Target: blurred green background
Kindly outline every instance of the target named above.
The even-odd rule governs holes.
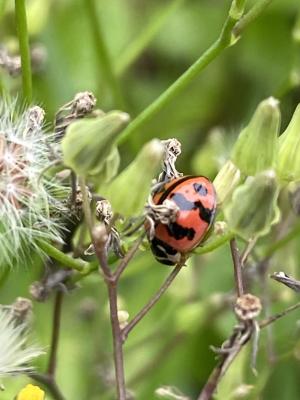
[[[235,136],[248,121],[259,101],[271,95],[280,98],[284,129],[300,97],[300,44],[293,40],[292,34],[300,8],[299,0],[277,0],[245,31],[240,41],[221,55],[180,95],[123,144],[120,150],[123,166],[131,161],[143,143],[154,137],[164,138],[177,137],[182,143],[182,154],[177,167],[184,172],[214,176],[228,153]],[[225,301],[234,286],[229,248],[225,246],[209,255],[193,258],[161,301],[130,336],[125,346],[125,363],[128,386],[139,400],[155,399],[155,390],[164,385],[175,386],[192,399],[196,398],[215,363],[215,357],[208,345],[220,345],[229,334],[235,322],[232,311]],[[192,64],[218,35],[230,5],[230,1],[212,0],[163,0],[98,0],[97,13],[121,90],[123,109],[134,118]],[[50,124],[58,108],[73,98],[76,92],[88,90],[95,93],[100,108],[107,110],[121,107],[115,103],[102,73],[87,0],[28,0],[28,20],[31,44],[40,44],[46,56],[42,65],[33,75],[34,101],[43,106]],[[107,400],[115,398],[109,389],[113,373],[111,361],[111,335],[105,286],[96,274],[82,282],[79,288],[68,294],[64,305],[57,375],[59,383],[68,400]],[[257,378],[250,371],[248,346],[240,355],[222,382],[216,395],[216,399],[284,399],[295,400],[300,398],[300,336],[297,312],[272,326],[272,348],[276,360],[270,360],[270,341],[263,331],[260,342]],[[167,267],[157,264],[149,252],[142,252],[131,263],[121,283],[120,294],[121,305],[132,317],[157,289],[169,271]],[[28,297],[28,286],[42,275],[42,263],[32,261],[32,265],[12,271],[0,291],[0,303],[9,304],[18,296]],[[49,345],[52,301],[45,303],[34,303],[34,337],[46,350]],[[17,45],[12,0],[1,0],[0,42],[14,52]],[[273,259],[272,271],[281,269],[299,276],[299,238]],[[266,283],[273,301],[270,312],[276,312],[297,301],[297,296],[272,281]],[[6,391],[0,394],[1,400],[11,400],[29,378],[11,378],[4,381]],[[17,94],[20,90],[20,77],[11,78],[1,69],[0,78],[2,90]],[[259,280],[253,289],[260,295],[265,288]],[[47,360],[46,356],[39,360],[37,368],[43,370]],[[141,38],[145,38],[145,48],[138,49]]]

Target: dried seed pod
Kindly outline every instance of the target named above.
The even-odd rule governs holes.
[[[245,294],[237,298],[234,308],[235,313],[238,319],[242,321],[246,321],[255,319],[260,313],[262,309],[262,305],[261,302],[259,298],[251,294]]]

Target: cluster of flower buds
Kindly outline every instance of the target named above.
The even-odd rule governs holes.
[[[268,233],[272,225],[278,222],[281,217],[277,203],[280,188],[288,183],[299,181],[300,177],[300,106],[298,106],[286,130],[279,137],[281,115],[278,101],[271,97],[261,102],[258,106],[248,125],[242,130],[233,148],[230,159],[223,166],[215,179],[214,184],[217,192],[219,205],[222,205],[223,211],[230,230],[247,240]]]

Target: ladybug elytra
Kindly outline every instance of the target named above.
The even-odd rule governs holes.
[[[151,245],[151,249],[156,259],[161,263],[168,265],[173,265],[179,262],[182,256],[198,246],[205,236],[211,225],[214,219],[216,208],[216,194],[212,183],[205,176],[184,176],[170,180],[164,184],[160,190],[153,195],[153,203],[160,206],[166,200],[170,200],[174,202],[178,208],[175,221],[164,224],[160,222],[156,222],[154,227],[155,231],[154,236],[150,241]]]

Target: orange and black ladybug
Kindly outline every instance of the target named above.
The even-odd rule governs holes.
[[[151,249],[156,259],[161,263],[168,265],[173,265],[179,262],[182,256],[198,246],[209,229],[214,219],[216,208],[216,194],[212,183],[205,176],[184,176],[170,180],[165,184],[153,196],[153,203],[160,206],[166,199],[171,200],[176,204],[179,210],[176,216],[176,220],[167,224],[159,222],[155,222],[155,232],[154,236],[151,240]]]

